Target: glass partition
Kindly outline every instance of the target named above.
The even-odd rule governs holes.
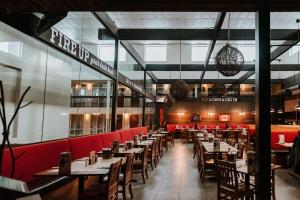
[[[11,130],[11,142],[15,144],[23,144],[63,138],[82,135],[92,134],[110,131],[111,123],[111,99],[113,83],[112,79],[105,76],[83,64],[56,50],[38,41],[3,23],[0,23],[0,78],[4,84],[7,118],[9,119],[13,113],[19,98],[28,86],[32,86],[24,100],[23,105],[33,100],[33,103],[21,110],[18,116],[15,120]],[[98,56],[102,59],[103,54],[99,53],[101,49],[99,46],[110,43],[114,47],[114,39],[106,37],[98,38],[98,29],[105,28],[89,13],[75,13],[70,12],[67,18],[61,21],[56,27],[65,34]],[[95,24],[94,28],[91,24]]]
[[[143,97],[137,92],[121,84],[118,84],[118,97],[117,118],[117,129],[125,129],[135,127],[142,126],[143,108]]]

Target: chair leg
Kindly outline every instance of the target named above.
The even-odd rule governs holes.
[[[143,182],[145,185],[145,170],[143,169],[142,172],[142,176]]]
[[[148,175],[148,170],[149,169],[145,168],[145,172],[147,180],[149,178]]]
[[[150,165],[151,163],[151,168],[153,171],[153,162],[152,159]]]
[[[126,200],[126,185],[122,186],[122,191],[123,199]]]
[[[133,199],[133,194],[132,187],[132,183],[130,182],[129,188],[131,199]]]

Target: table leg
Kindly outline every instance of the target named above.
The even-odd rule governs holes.
[[[84,176],[79,176],[78,192],[80,193],[84,192]]]
[[[245,179],[246,191],[250,191],[250,178],[249,174],[245,174]],[[246,200],[249,200],[250,198],[250,197],[248,194],[246,197]]]

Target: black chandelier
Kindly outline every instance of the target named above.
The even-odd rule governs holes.
[[[215,62],[216,68],[222,75],[227,77],[232,76],[233,76],[239,73],[244,65],[244,59],[243,55],[238,49],[234,47],[229,44],[230,36],[230,30],[229,26],[230,22],[230,14],[229,12],[228,25],[228,41],[219,51],[215,57]]]
[[[176,100],[181,100],[185,98],[188,94],[188,86],[186,82],[181,79],[181,39],[180,41],[180,79],[175,81],[171,86],[170,91],[171,96]]]

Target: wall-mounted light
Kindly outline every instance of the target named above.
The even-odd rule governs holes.
[[[208,112],[208,116],[214,116],[216,114],[213,112]]]
[[[246,113],[244,112],[239,112],[239,116],[245,116]]]
[[[124,115],[124,119],[128,120],[126,119],[128,119],[130,114],[127,112],[122,114]]]
[[[253,109],[252,114],[255,115],[256,113],[255,109],[254,111]]]
[[[89,121],[90,119],[90,114],[84,114],[84,119],[85,121]]]
[[[180,116],[184,116],[184,112],[178,112],[177,115]]]

